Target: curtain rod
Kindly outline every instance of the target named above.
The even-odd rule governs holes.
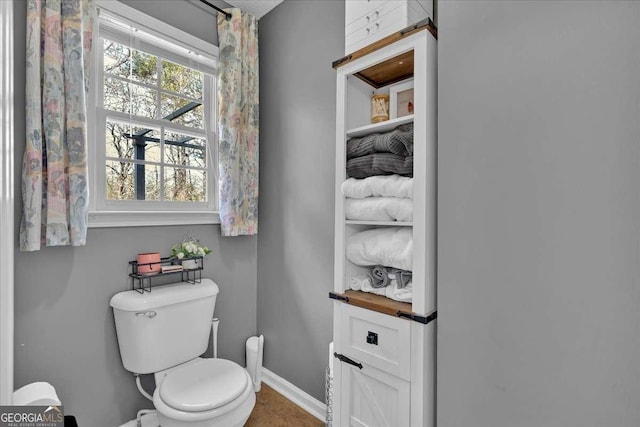
[[[231,13],[229,13],[218,7],[206,0],[199,0],[200,2],[205,4],[210,7],[214,9],[218,12],[224,14],[227,20],[231,19],[232,16]]]

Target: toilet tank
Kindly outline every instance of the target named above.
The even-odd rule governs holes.
[[[140,293],[133,290],[118,293],[112,297],[110,304],[113,308],[117,335],[122,362],[125,369],[134,373],[143,374],[159,372],[200,356],[206,351],[209,340],[212,320],[216,299],[219,289],[217,285],[209,279],[202,279],[201,283],[191,284],[184,282],[161,286],[153,287],[151,292]]]

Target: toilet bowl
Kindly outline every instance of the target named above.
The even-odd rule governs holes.
[[[249,417],[256,400],[250,376],[246,370],[234,362],[223,359],[198,359],[168,370],[158,375],[160,379],[153,396],[153,402],[156,409],[159,422],[162,427],[242,427]]]

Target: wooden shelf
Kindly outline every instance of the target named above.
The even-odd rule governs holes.
[[[360,291],[348,290],[343,293],[330,293],[330,298],[341,301],[348,304],[395,317],[403,318],[425,324],[427,324],[438,318],[436,310],[426,315],[417,314],[412,311],[412,304],[393,300],[380,295]]]
[[[346,134],[348,138],[349,137],[359,137],[374,133],[381,133],[390,131],[400,125],[414,122],[414,114],[409,115],[377,123],[367,125],[347,130]]]
[[[348,225],[360,225],[383,226],[391,226],[412,227],[414,222],[385,221],[371,221],[351,220],[347,220],[344,222]]]
[[[414,51],[409,51],[370,67],[354,74],[357,77],[374,88],[380,88],[413,77],[414,71]]]
[[[408,78],[413,76],[413,72],[414,58],[413,51],[410,51],[356,73],[355,76],[359,78],[375,88],[379,88]],[[432,20],[427,19],[388,36],[363,48],[333,62],[333,68],[338,68],[352,61],[384,47],[413,34],[419,31],[428,30],[437,40],[437,30]]]
[[[360,291],[348,290],[341,295],[348,298],[348,304],[354,305],[363,308],[390,315],[397,316],[398,312],[412,313],[412,304],[408,303],[400,302],[379,295]]]

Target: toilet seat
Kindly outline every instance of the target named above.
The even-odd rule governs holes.
[[[160,416],[185,422],[194,422],[216,418],[223,419],[232,417],[236,414],[246,412],[247,418],[255,403],[255,396],[248,372],[238,364],[224,359],[197,359],[188,364],[172,369],[157,387],[153,395],[153,403]],[[226,385],[216,384],[216,375],[217,369],[206,365],[225,366],[226,369],[241,373],[244,377],[245,388],[237,396],[221,406],[211,409],[199,411],[178,409],[164,400],[161,391],[166,380],[175,374],[179,376],[181,371],[187,369],[191,375],[191,369],[200,375],[195,377],[199,380],[210,385],[212,389],[218,386],[220,395],[227,395]],[[209,378],[201,374],[206,371],[212,373],[213,377]],[[191,393],[174,395],[174,397],[180,396],[185,397]],[[235,394],[234,390],[229,396]],[[221,402],[228,399],[217,400]],[[168,389],[172,388],[170,384]]]
[[[195,412],[207,411],[221,407],[233,401],[240,396],[247,386],[248,380],[245,370],[237,364],[231,361],[223,359],[201,359],[200,363],[190,364],[176,369],[167,375],[160,385],[159,390],[160,398],[169,406],[180,411]]]

